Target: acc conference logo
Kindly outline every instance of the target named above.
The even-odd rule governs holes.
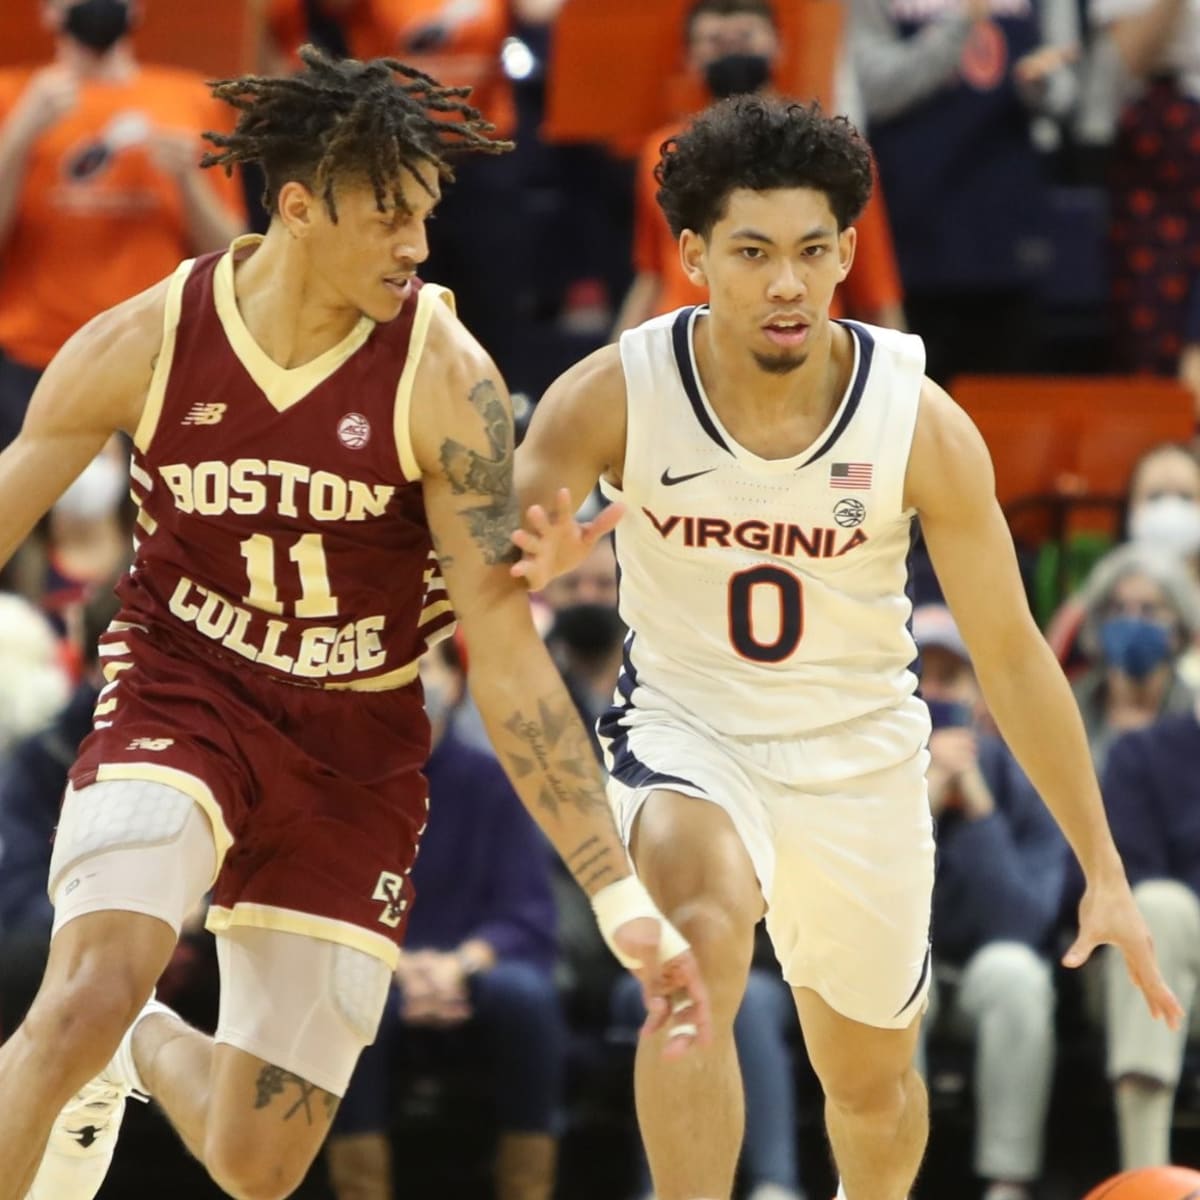
[[[834,519],[840,527],[849,528],[861,525],[866,518],[866,508],[862,501],[848,497],[838,501],[833,510]]]

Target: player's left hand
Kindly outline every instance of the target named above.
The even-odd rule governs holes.
[[[514,532],[511,539],[522,550],[522,558],[510,568],[512,576],[524,580],[530,591],[539,591],[552,579],[573,569],[581,563],[599,539],[616,527],[625,512],[624,506],[618,503],[609,504],[591,522],[578,522],[575,517],[569,489],[563,488],[558,491],[555,504],[548,510],[540,505],[532,505],[526,512],[527,527]]]
[[[694,1045],[708,1045],[711,1038],[709,1000],[694,953],[689,949],[663,962],[658,961],[662,924],[653,918],[639,917],[625,922],[614,931],[613,938],[622,952],[642,965],[633,971],[641,984],[647,1015],[641,1034],[648,1035],[666,1030],[663,1058],[679,1059]]]
[[[1135,902],[1127,881],[1123,877],[1110,883],[1089,883],[1079,907],[1079,934],[1061,961],[1068,968],[1081,967],[1099,945],[1110,944],[1122,952],[1131,980],[1143,994],[1152,1016],[1164,1020],[1172,1030],[1177,1030],[1183,1018],[1183,1010],[1159,971],[1151,935]]]

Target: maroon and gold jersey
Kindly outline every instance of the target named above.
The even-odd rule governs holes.
[[[413,382],[435,306],[449,295],[417,281],[399,317],[384,325],[363,317],[343,341],[304,366],[282,369],[255,343],[236,306],[233,261],[251,239],[242,239],[229,251],[182,263],[169,284],[162,347],[135,440],[131,485],[138,510],[135,565],[118,590],[124,605],[119,620],[168,638],[176,645],[242,663],[249,670],[301,684],[375,690],[403,685],[416,676],[416,661],[432,634],[453,620],[434,560],[408,424]]]

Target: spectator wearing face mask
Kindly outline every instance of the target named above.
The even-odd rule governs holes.
[[[1138,903],[1154,941],[1164,979],[1181,1001],[1189,1017],[1176,1032],[1150,1019],[1119,959],[1104,950],[1108,1076],[1113,1084],[1122,1171],[1172,1162],[1170,1142],[1174,1101],[1188,1041],[1200,1037],[1200,705],[1162,718],[1143,730],[1125,735],[1113,744],[1101,786],[1112,832]]]
[[[1142,544],[1133,542],[1109,552],[1092,570],[1081,596],[1083,623],[1080,635],[1081,650],[1093,665],[1074,685],[1098,773],[1102,773],[1110,746],[1120,734],[1147,727],[1162,716],[1189,711],[1192,694],[1179,673],[1180,662],[1200,632],[1200,593],[1194,580],[1179,560]]]
[[[553,975],[556,952],[556,915],[549,879],[549,850],[495,760],[459,740],[449,719],[465,692],[465,678],[451,640],[425,653],[420,670],[434,746],[426,770],[429,788],[429,819],[412,877],[416,894],[392,992],[376,1041],[364,1051],[334,1122],[326,1151],[336,1200],[389,1200],[393,1195],[388,1118],[404,1055],[420,1044],[431,1062],[452,1061],[455,1044],[492,1073],[499,1133],[495,1167],[495,1194],[498,1200],[552,1200],[556,1174],[557,1130],[563,1080],[566,1032]]]
[[[976,1172],[984,1183],[983,1200],[1029,1200],[1043,1170],[1045,1129],[1055,1057],[1054,1014],[1056,999],[1050,956],[1066,868],[1066,845],[1047,809],[1005,745],[981,729],[981,694],[965,645],[947,607],[930,604],[915,609],[911,629],[921,657],[920,690],[931,715],[929,800],[937,824],[938,854],[932,904],[932,949],[935,985],[921,1035],[969,1040],[975,1046]]]
[[[1130,475],[1124,533],[1126,541],[1179,560],[1200,585],[1200,464],[1186,447],[1168,442],[1150,449],[1137,461]],[[1072,596],[1061,605],[1047,629],[1047,638],[1057,656],[1071,674],[1084,664],[1078,643],[1084,615],[1080,596]],[[1191,687],[1200,687],[1200,656],[1194,650],[1185,650],[1178,667]]]
[[[781,52],[779,30],[770,0],[695,0],[684,22],[684,42],[688,69],[702,82],[712,100],[769,90]],[[680,131],[681,120],[656,131],[646,142],[638,162],[635,197],[634,262],[636,275],[614,324],[614,337],[661,313],[707,301],[707,293],[689,281],[680,264],[678,246],[656,201],[658,185],[654,175],[662,143]],[[904,328],[903,300],[888,221],[881,195],[877,188],[857,224],[859,237],[853,271],[839,289],[841,314],[884,326]]]
[[[1147,452],[1136,465],[1130,483],[1128,526],[1129,540],[1180,559],[1200,586],[1200,463],[1186,447],[1175,444],[1164,444]]]
[[[130,35],[140,16],[140,0],[41,0],[44,23],[55,36],[55,60],[42,68],[0,71],[0,449],[15,437],[40,373],[68,337],[93,317],[169,274],[183,258],[223,248],[244,229],[244,216],[238,183],[215,171],[201,172],[201,132],[228,127],[226,112],[213,100],[201,76],[187,71],[138,64]]]

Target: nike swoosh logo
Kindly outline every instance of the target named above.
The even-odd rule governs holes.
[[[710,468],[688,474],[675,476],[671,476],[669,468],[663,470],[660,481],[664,486],[674,486],[710,473],[717,468]]]

